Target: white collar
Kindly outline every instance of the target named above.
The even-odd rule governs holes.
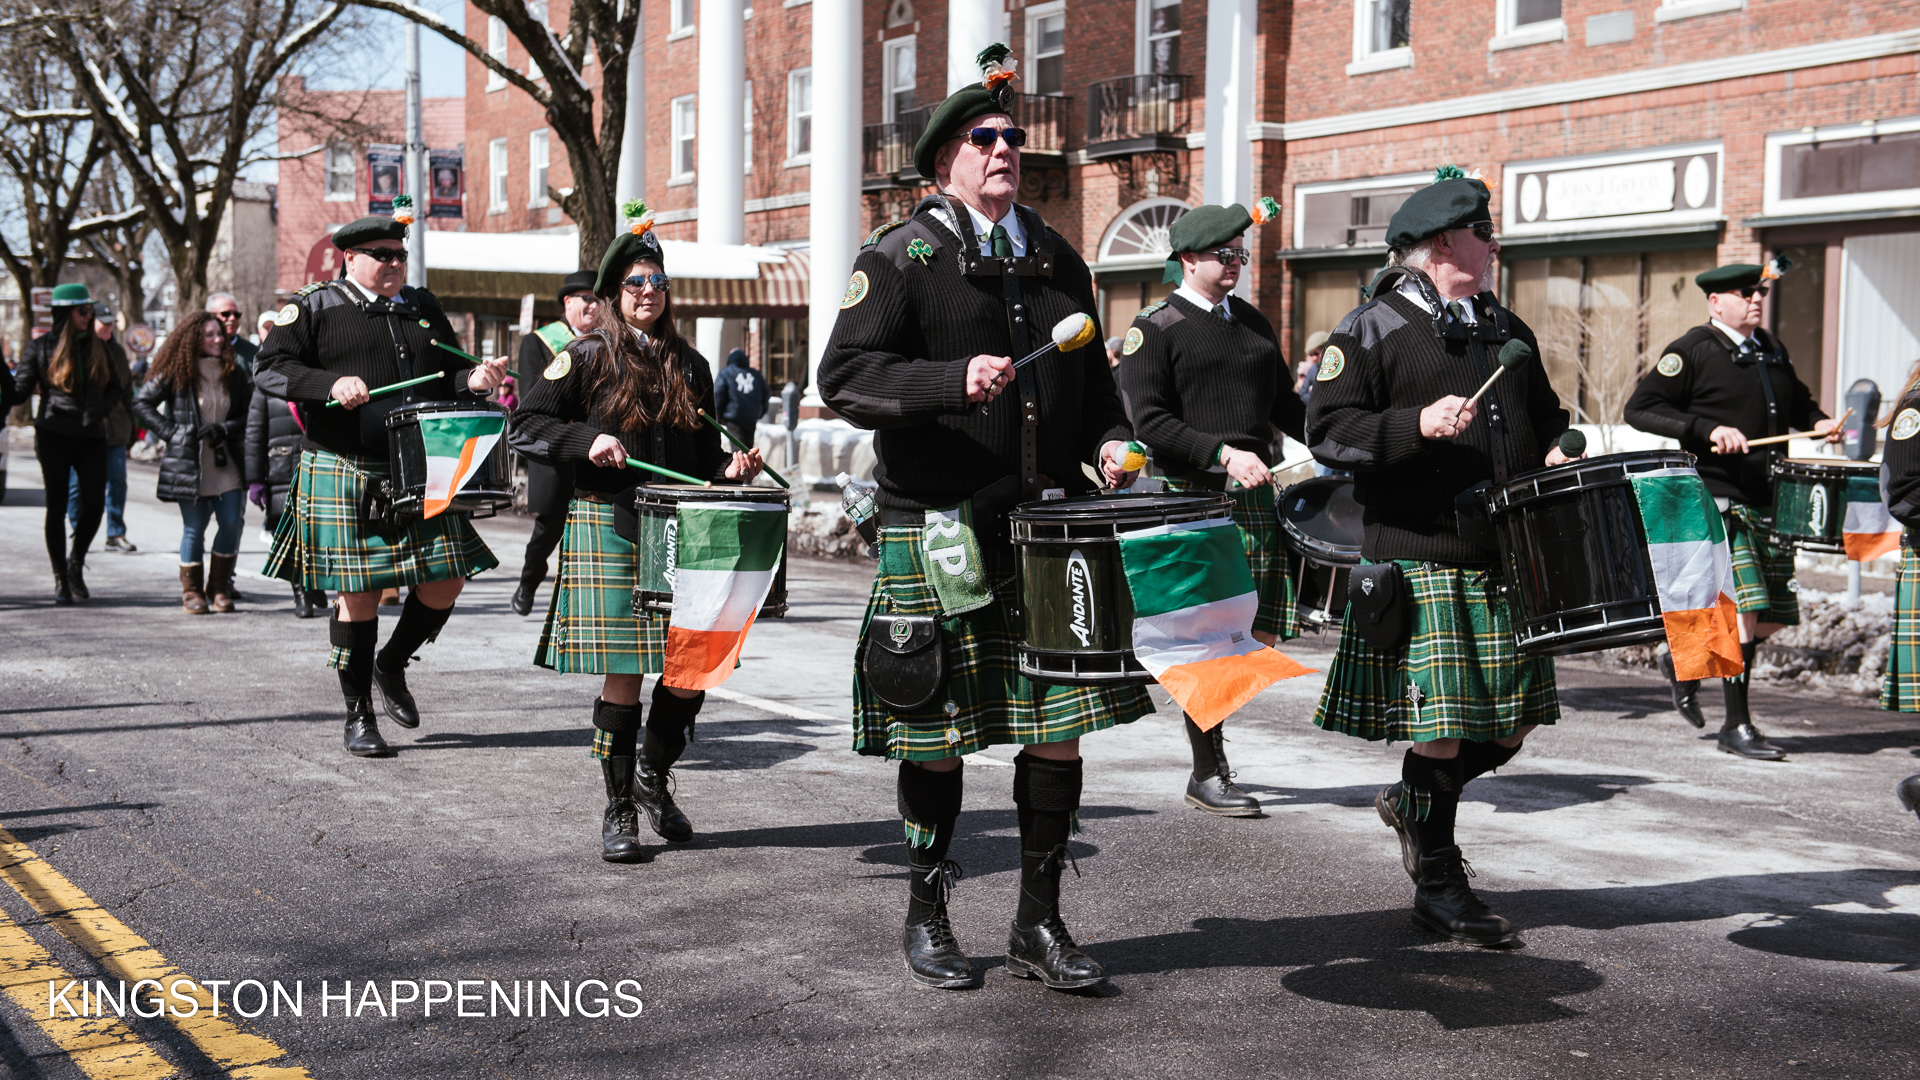
[[[1230,296],[1217,304],[1212,303],[1202,294],[1190,287],[1184,282],[1175,290],[1176,294],[1181,296],[1200,309],[1219,311],[1228,318],[1232,318],[1229,304]]]
[[[397,302],[398,294],[390,298],[384,298],[372,292],[352,278],[348,276],[341,279],[347,283],[366,302]]]
[[[1739,332],[1716,318],[1710,318],[1710,324],[1718,329],[1731,339],[1737,349],[1747,341],[1749,335]]]
[[[1416,281],[1411,278],[1406,278],[1398,285],[1396,291],[1411,300],[1430,314],[1435,314],[1434,310]],[[1471,298],[1460,301],[1463,311],[1463,321],[1470,324],[1477,324],[1477,314]]]
[[[1011,248],[1015,257],[1023,257],[1027,250],[1027,236],[1014,208],[1011,204],[1007,213],[998,223],[988,219],[976,209],[956,198],[949,197],[949,202],[966,207],[969,213],[976,238],[980,245],[982,254],[991,255],[991,231],[995,223],[1003,226],[1007,231]],[[958,225],[945,209],[937,205],[931,211],[958,235]]]

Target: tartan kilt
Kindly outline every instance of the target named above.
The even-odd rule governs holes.
[[[1250,571],[1255,583],[1259,604],[1252,630],[1285,639],[1297,638],[1300,633],[1293,582],[1276,503],[1277,492],[1272,485],[1253,489],[1237,489],[1226,492],[1233,501],[1231,516],[1240,529]],[[1186,493],[1209,493],[1208,489],[1184,480],[1166,478],[1167,491]]]
[[[1732,569],[1736,587],[1736,607],[1741,614],[1758,613],[1762,621],[1795,626],[1800,622],[1797,595],[1794,588],[1795,554],[1791,545],[1776,543],[1772,537],[1772,515],[1757,508],[1733,501],[1724,516],[1731,553]]]
[[[1367,739],[1426,741],[1450,738],[1484,741],[1512,736],[1525,726],[1555,724],[1560,714],[1552,659],[1520,655],[1515,643],[1510,612],[1491,571],[1401,560],[1412,608],[1408,644],[1392,654],[1376,650],[1359,636],[1350,620],[1344,626],[1313,723],[1324,729]]]
[[[1062,741],[1135,720],[1155,711],[1145,687],[1102,688],[1035,685],[1019,673],[1017,647],[1021,632],[1005,601],[1017,589],[1016,555],[1012,546],[981,536],[981,546],[995,603],[940,622],[948,672],[948,683],[926,708],[898,713],[867,689],[856,662],[853,690],[854,749],[861,754],[908,760],[927,760],[969,754],[999,743],[1031,744]],[[887,610],[909,615],[937,615],[940,611],[935,591],[927,577],[920,525],[885,527],[880,534],[880,564],[861,629],[861,644],[876,613]],[[885,606],[889,593],[897,608]]]
[[[1902,535],[1900,564],[1898,568],[1891,645],[1881,686],[1880,707],[1886,710],[1902,712],[1920,712],[1920,556],[1916,555],[1909,532]]]
[[[393,545],[368,531],[361,517],[360,504],[368,479],[388,479],[392,470],[386,459],[344,455],[310,449],[303,452],[285,507],[276,526],[264,574],[306,588],[345,592],[365,592],[454,578],[470,578],[499,564],[465,515],[443,514],[432,519],[408,518],[405,537]]]
[[[533,663],[563,673],[620,674],[658,674],[664,667],[668,620],[663,617],[644,623],[633,616],[632,603],[638,568],[638,548],[614,530],[614,508],[607,504],[574,497],[570,503],[559,549],[558,570]]]

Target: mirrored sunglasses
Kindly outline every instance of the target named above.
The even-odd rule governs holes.
[[[654,291],[663,293],[669,291],[670,285],[670,278],[664,273],[653,273],[642,275],[637,274],[625,278],[622,283],[626,288],[638,292],[644,287],[650,286]]]
[[[1247,265],[1251,258],[1251,252],[1248,248],[1226,247],[1210,252],[1223,264],[1232,264]]]
[[[997,139],[1004,138],[1009,146],[1015,148],[1023,147],[1028,133],[1023,128],[1011,127],[1003,129],[990,127],[976,127],[967,132],[967,139],[972,145],[983,149],[992,147]]]

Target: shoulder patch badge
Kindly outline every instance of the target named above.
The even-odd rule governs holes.
[[[855,271],[850,280],[839,308],[845,310],[855,306],[862,301],[867,294],[869,286],[869,280],[864,271]]]
[[[1916,433],[1920,433],[1920,409],[1910,407],[1900,412],[1896,417],[1890,427],[1891,438],[1904,441],[1913,437]]]
[[[570,353],[563,351],[556,355],[543,371],[543,377],[548,380],[558,380],[564,378],[570,373],[572,364]]]
[[[917,237],[908,243],[906,250],[907,257],[921,262],[923,266],[930,266],[930,262],[935,253],[935,249],[923,239]]]
[[[276,326],[285,326],[294,323],[298,318],[301,312],[299,305],[294,303],[287,303],[276,315],[274,321]]]
[[[1660,374],[1670,377],[1678,375],[1683,367],[1683,359],[1679,354],[1670,352],[1662,356],[1656,365],[1656,369]]]
[[[1123,355],[1131,355],[1140,348],[1144,340],[1144,334],[1138,326],[1130,328],[1125,336],[1121,351]]]
[[[871,233],[864,242],[862,246],[871,246],[878,243],[886,234],[905,225],[906,221],[902,219],[896,219],[882,225]]]
[[[1340,375],[1344,369],[1345,356],[1338,346],[1328,345],[1324,351],[1319,369],[1316,375],[1316,381],[1330,381]]]

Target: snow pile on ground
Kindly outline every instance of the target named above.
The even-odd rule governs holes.
[[[797,504],[789,515],[788,552],[790,556],[858,560],[868,560],[867,546],[855,530],[852,523],[836,500],[806,502]]]
[[[1890,647],[1894,597],[1886,594],[1864,593],[1857,605],[1848,606],[1843,595],[1802,588],[1798,593],[1801,622],[1770,637],[1761,647],[1753,674],[1759,680],[1795,684],[1816,691],[1832,691],[1869,697],[1878,695]],[[1655,645],[1644,645],[1587,654],[1587,658],[1604,666],[1655,668]]]

